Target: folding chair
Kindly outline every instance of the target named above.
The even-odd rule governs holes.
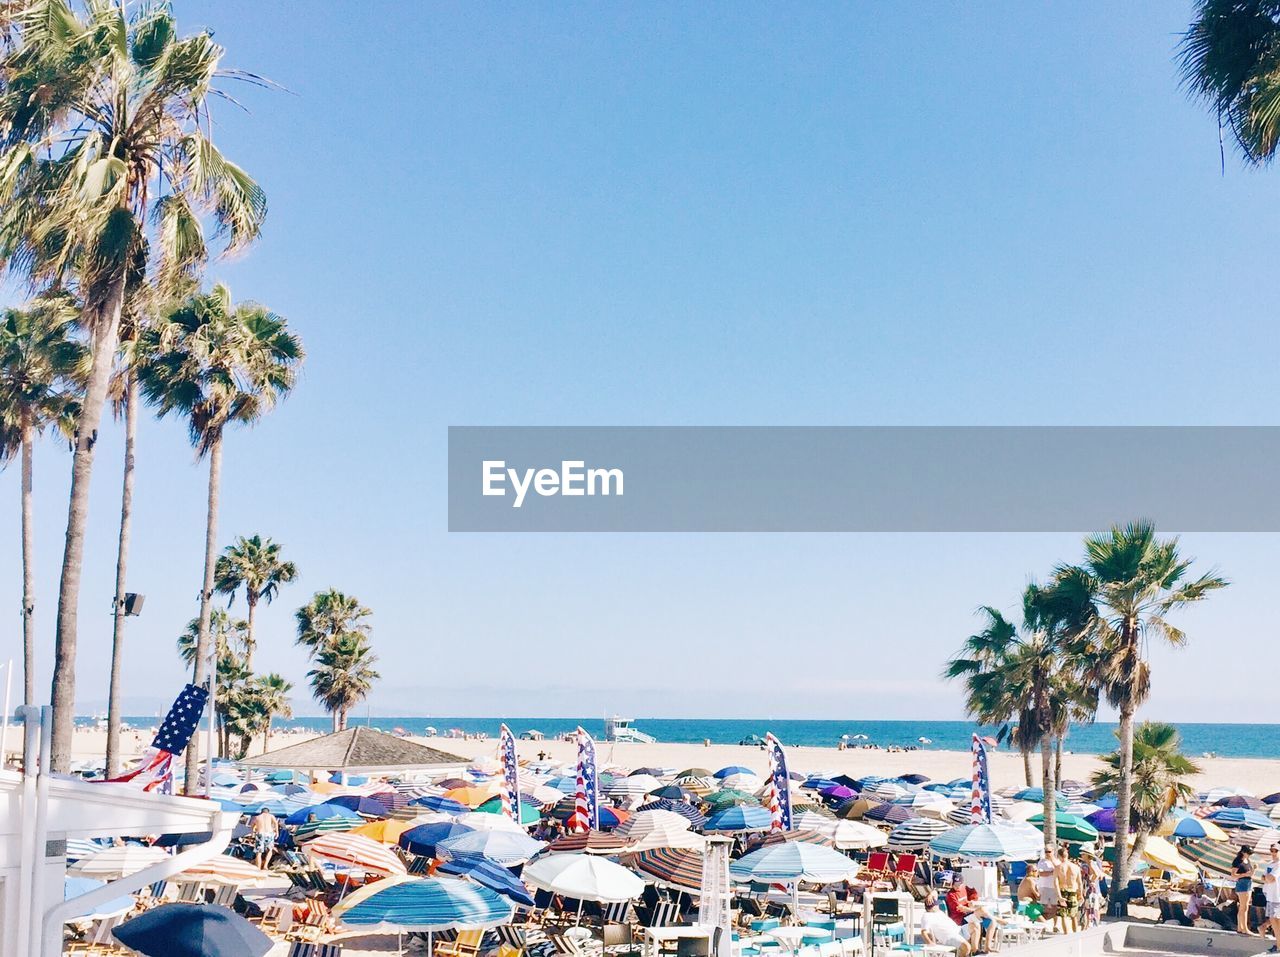
[[[204,898],[202,885],[198,882],[179,882],[177,900],[183,903],[202,903]]]
[[[421,856],[415,856],[413,860],[407,865],[407,873],[413,875],[425,875],[428,869],[429,859]]]
[[[455,941],[436,945],[433,952],[442,957],[477,957],[484,934],[484,930],[460,930]]]
[[[316,957],[317,944],[299,940],[295,940],[291,944],[286,957]]]
[[[652,927],[659,927],[672,926],[678,923],[679,915],[679,908],[677,902],[665,899],[659,901],[654,909],[651,920],[647,926]]]
[[[212,904],[229,908],[233,908],[239,891],[238,885],[221,885],[216,892]]]
[[[332,942],[318,945],[318,949],[316,950],[315,957],[339,957],[342,953],[342,944],[335,942]]]
[[[917,855],[904,853],[898,855],[894,865],[893,875],[896,879],[900,880],[907,886],[914,884],[914,873],[917,861]]]
[[[889,870],[889,853],[885,852],[874,852],[869,854],[865,869],[865,871],[872,879],[886,876]]]

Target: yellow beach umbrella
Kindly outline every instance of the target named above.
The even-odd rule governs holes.
[[[490,783],[478,785],[459,787],[445,792],[444,797],[452,799],[473,808],[478,807],[490,799],[501,795],[503,790],[502,786],[496,783]]]
[[[1198,874],[1195,864],[1181,855],[1176,847],[1162,837],[1152,835],[1147,838],[1142,855],[1143,859],[1149,864],[1163,870],[1171,871],[1182,877],[1193,878]],[[1134,843],[1131,835],[1130,844]]]
[[[396,844],[400,836],[404,831],[425,823],[430,823],[434,816],[430,815],[423,815],[408,819],[387,819],[371,821],[354,829],[350,833],[362,835],[385,844]]]

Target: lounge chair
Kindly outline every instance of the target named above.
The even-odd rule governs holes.
[[[433,952],[442,957],[477,957],[484,934],[484,930],[461,930],[454,941],[436,945]]]
[[[867,878],[873,880],[885,877],[889,872],[889,852],[872,852],[868,857],[863,873]]]
[[[670,900],[660,900],[654,908],[648,927],[658,927],[673,926],[679,923],[680,912],[678,902]]]
[[[339,957],[342,953],[342,943],[331,942],[317,945],[315,957]]]
[[[232,908],[238,895],[239,890],[238,886],[229,884],[220,886],[216,892],[212,904]]]
[[[295,940],[291,944],[287,953],[287,957],[316,957],[316,951],[317,947],[316,943],[299,940]]]

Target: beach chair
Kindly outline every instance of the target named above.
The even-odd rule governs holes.
[[[606,905],[602,910],[602,922],[606,924],[611,923],[628,923],[631,904],[629,901],[625,901]]]
[[[426,875],[429,865],[429,858],[419,856],[415,856],[413,860],[407,865],[407,873],[411,875]]]
[[[91,935],[86,941],[82,942],[84,948],[76,952],[88,955],[104,955],[119,951],[121,946],[114,936],[113,929],[123,921],[123,915],[114,915],[101,919],[97,922]]]
[[[239,892],[238,885],[221,885],[216,892],[212,903],[215,905],[234,909],[234,904]]]
[[[291,932],[293,927],[293,910],[291,906],[284,906],[277,911],[273,922],[268,928],[269,932],[278,937],[285,940]]]
[[[335,942],[330,942],[316,945],[315,957],[341,957],[343,947],[341,943]]]
[[[889,852],[872,852],[868,857],[863,873],[869,879],[874,880],[886,876],[889,872]]]
[[[291,943],[287,953],[287,957],[316,957],[317,944],[311,942],[296,940]]]
[[[442,957],[477,957],[484,934],[484,930],[461,930],[454,941],[436,945],[433,952]]]
[[[914,874],[917,861],[917,855],[904,853],[898,855],[893,867],[893,876],[908,887],[914,885]]]
[[[678,924],[680,914],[678,902],[664,899],[659,901],[654,908],[648,927],[659,927],[672,926]]]
[[[187,881],[179,883],[178,888],[177,901],[183,903],[204,903],[204,897],[202,884],[198,882]]]
[[[603,924],[601,930],[601,943],[604,954],[608,955],[623,954],[637,954],[638,950],[632,928],[629,923],[615,921]]]

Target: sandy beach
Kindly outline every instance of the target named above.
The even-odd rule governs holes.
[[[841,751],[834,748],[793,746],[785,748],[791,768],[802,773],[821,771],[854,776],[873,775],[891,776],[913,772],[923,774],[934,780],[950,780],[971,774],[971,755],[966,751],[925,750],[891,751],[870,748]],[[602,765],[614,763],[630,768],[646,766],[673,768],[701,767],[713,770],[729,765],[743,765],[763,774],[767,763],[765,753],[759,748],[717,744],[657,743],[651,744],[599,742],[598,759]],[[1241,787],[1261,796],[1280,790],[1280,760],[1220,758],[1196,758],[1202,772],[1191,781],[1199,790],[1222,784]],[[496,753],[496,740],[414,737],[416,741],[469,760]],[[993,749],[989,753],[991,778],[996,789],[1024,784],[1023,762],[1019,754]],[[575,760],[575,746],[566,741],[518,741],[518,753],[521,760],[535,760],[542,751],[553,760],[566,763]],[[93,729],[76,729],[74,751],[76,761],[101,758],[105,750],[105,732]],[[1063,758],[1063,777],[1086,781],[1100,765],[1095,755],[1067,754]],[[148,733],[127,731],[123,736],[126,753],[140,753],[150,741]],[[272,738],[272,749],[315,736],[304,732],[277,732]],[[5,752],[11,754],[21,748],[21,729],[10,727]],[[1039,755],[1033,757],[1033,774],[1039,778]],[[262,753],[260,740],[249,754]]]

